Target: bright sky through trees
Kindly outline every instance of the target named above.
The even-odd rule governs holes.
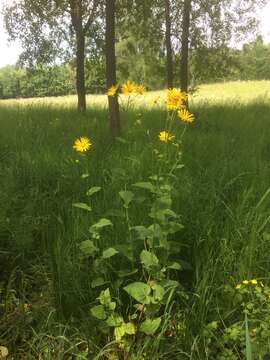
[[[16,62],[21,51],[19,44],[15,42],[8,44],[8,39],[3,26],[3,17],[0,12],[0,67],[4,66],[8,64],[13,64]],[[266,42],[270,43],[270,21],[269,23],[270,15],[270,2],[258,15],[260,19],[261,23],[260,28],[260,32],[263,36],[265,41]],[[2,9],[3,4],[13,0],[0,0],[0,9]]]

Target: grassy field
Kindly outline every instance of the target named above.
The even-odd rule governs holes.
[[[270,192],[270,82],[259,82],[215,84],[202,86],[191,102],[191,109],[197,120],[188,127],[180,145],[184,167],[178,166],[175,172],[170,172],[170,167],[178,148],[159,142],[158,135],[163,130],[166,112],[162,105],[154,106],[152,101],[163,92],[149,93],[131,109],[122,113],[122,136],[113,143],[108,134],[108,123],[104,97],[88,97],[90,106],[85,115],[78,114],[74,107],[75,97],[0,101],[0,169],[1,175],[0,204],[0,345],[9,349],[11,359],[156,359],[244,359],[251,348],[255,359],[263,359],[270,351],[270,315],[269,290],[270,216],[269,212]],[[155,181],[155,176],[164,178],[170,186],[170,195],[173,203],[167,202],[185,228],[167,235],[170,241],[170,260],[180,265],[171,267],[170,277],[180,284],[169,307],[160,303],[154,314],[162,319],[162,326],[156,336],[134,337],[128,350],[120,347],[109,334],[101,332],[99,322],[91,316],[90,311],[101,291],[109,287],[122,315],[127,318],[133,303],[121,289],[131,281],[143,281],[137,278],[136,272],[143,262],[139,252],[147,246],[131,231],[134,226],[151,225],[154,216],[150,211],[155,193],[150,194],[146,189],[135,189],[133,183]],[[114,248],[118,253],[96,269],[97,259],[83,257],[81,243],[89,239],[89,227],[101,218],[109,219],[113,225],[105,227],[95,238],[95,246],[102,250]],[[81,156],[71,147],[78,136],[88,136],[94,144],[86,156]],[[172,131],[179,142],[185,126],[176,120]],[[72,206],[75,202],[91,204],[91,212]],[[92,187],[101,187],[89,198],[85,193]],[[92,286],[97,277],[105,282],[99,286]],[[251,280],[255,283],[241,284],[243,280]],[[124,199],[131,195],[131,203]]]
[[[213,104],[220,103],[234,102],[242,104],[246,104],[254,100],[269,101],[270,97],[270,81],[249,81],[243,82],[232,82],[203,85],[199,86],[195,94],[191,98],[191,103],[195,105],[199,103]],[[1,106],[13,107],[38,106],[49,106],[69,108],[75,108],[77,99],[75,95],[68,96],[28,99],[21,100],[21,99],[0,100]],[[165,91],[150,91],[143,97],[137,97],[135,104],[138,107],[156,108],[156,104],[153,101],[160,97],[160,103],[165,97]],[[103,108],[107,106],[107,98],[103,95],[87,95],[87,101],[90,107],[99,107]],[[125,98],[121,99],[125,104]]]

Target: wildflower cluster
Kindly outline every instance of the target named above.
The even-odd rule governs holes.
[[[146,90],[143,84],[135,84],[137,83],[128,80],[121,86],[121,91],[125,96],[129,96],[135,94],[139,95],[143,95],[144,94]],[[120,86],[118,85],[114,85],[110,87],[107,92],[107,95],[113,97],[116,95],[119,90]]]
[[[193,123],[195,119],[194,115],[187,110],[188,95],[184,92],[183,92],[176,88],[172,88],[167,90],[167,98],[166,102],[167,106],[168,114],[167,118],[166,131],[160,132],[159,137],[160,141],[164,142],[173,141],[175,138],[175,136],[169,132],[172,128],[173,120],[177,114],[178,119],[187,124]],[[154,103],[158,103],[155,100]],[[184,130],[183,134],[185,132],[185,128]]]
[[[244,284],[244,286],[247,285],[258,285],[258,280],[254,279],[250,280],[243,280],[242,283],[237,284],[235,288],[237,289],[237,290],[242,288],[243,286]],[[261,282],[260,281],[259,286],[264,287],[263,283]]]
[[[167,90],[167,110],[170,111],[175,111],[184,108],[187,100],[187,94],[175,88],[173,88]]]
[[[192,123],[194,120],[194,115],[190,113],[186,107],[187,102],[188,100],[188,96],[185,92],[181,92],[181,91],[175,88],[171,89],[167,89],[167,109],[169,112],[173,112],[177,111],[178,118],[182,121],[186,123]]]

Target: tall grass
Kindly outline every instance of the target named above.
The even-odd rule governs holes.
[[[153,149],[160,147],[157,134],[162,131],[165,112],[161,109],[141,107],[122,114],[123,135],[113,143],[108,133],[107,111],[99,107],[90,108],[84,115],[80,115],[72,108],[59,108],[39,103],[24,107],[5,102],[4,106],[0,105],[0,173],[1,179],[0,202],[0,279],[6,290],[16,291],[16,298],[25,303],[31,303],[37,314],[28,324],[22,321],[19,333],[9,319],[5,319],[0,328],[5,335],[0,336],[0,342],[9,346],[16,359],[25,356],[24,351],[28,351],[28,359],[35,358],[36,351],[42,352],[40,345],[50,348],[48,341],[55,344],[59,354],[70,347],[91,348],[92,355],[105,352],[93,327],[89,314],[90,304],[97,295],[91,287],[88,271],[78,261],[78,241],[85,239],[89,225],[101,215],[113,219],[114,229],[106,245],[110,246],[125,242],[125,227],[117,212],[121,207],[118,192],[136,182],[145,180],[156,171],[157,167]],[[268,280],[270,267],[269,263],[270,241],[269,233],[270,171],[269,163],[270,153],[270,102],[259,100],[248,103],[228,102],[207,104],[198,101],[191,105],[197,119],[195,125],[189,127],[182,146],[184,167],[181,177],[176,179],[175,208],[181,215],[185,228],[179,236],[184,270],[179,274],[179,280],[190,297],[179,316],[185,326],[179,338],[179,348],[166,357],[178,359],[207,359],[204,348],[203,331],[206,324],[220,316],[224,324],[231,315],[231,304],[222,292],[225,284],[233,284],[244,278],[258,278]],[[93,200],[93,212],[89,215],[84,215],[72,207],[72,203],[85,199],[85,189],[98,185],[103,189]],[[72,148],[73,140],[80,135],[89,136],[94,144],[87,161],[76,154]],[[146,211],[139,203],[131,210],[141,223],[146,216]],[[34,335],[28,335],[31,327],[35,329]],[[60,329],[56,324],[65,323],[65,327]],[[87,177],[81,178],[81,173],[88,173]]]

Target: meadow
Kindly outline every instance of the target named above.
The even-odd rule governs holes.
[[[134,106],[121,112],[122,135],[114,141],[110,138],[105,96],[88,96],[88,111],[84,114],[77,114],[74,97],[6,100],[0,101],[0,317],[0,345],[9,351],[9,359],[219,359],[267,359],[270,355],[270,281],[269,277],[270,229],[270,81],[203,85],[191,98],[190,108],[195,117],[194,123],[186,125],[175,119],[171,130],[177,142],[173,145],[159,140],[167,114],[162,102],[166,92],[151,92],[134,100]],[[153,293],[148,307],[127,285],[144,280]],[[85,155],[78,154],[73,148],[74,140],[81,136],[89,137],[93,145]],[[110,307],[111,324],[106,329],[102,312]],[[166,300],[157,294],[165,280]],[[115,321],[115,306],[122,320]],[[159,240],[154,254],[149,252]],[[144,305],[134,304],[132,297]],[[142,330],[142,319],[148,322]]]

